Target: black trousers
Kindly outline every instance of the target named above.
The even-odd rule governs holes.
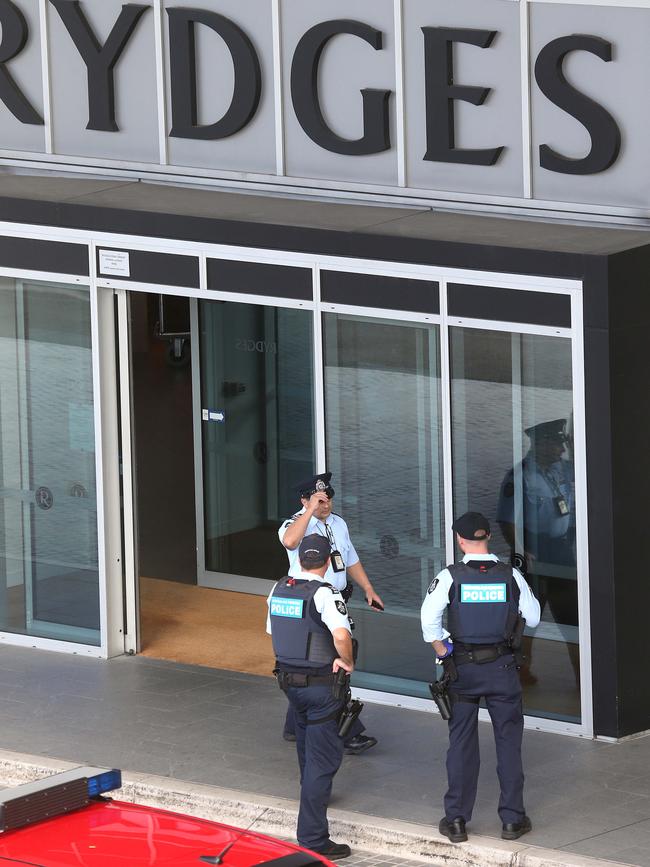
[[[523,718],[520,681],[512,656],[506,656],[482,665],[471,663],[458,666],[458,680],[452,684],[450,691],[458,696],[484,697],[493,727],[497,758],[497,773],[500,785],[499,815],[503,823],[518,823],[525,814],[523,799],[524,778],[521,755],[523,728]],[[447,759],[448,790],[444,799],[445,815],[450,821],[459,817],[470,822],[476,797],[480,763],[478,729],[478,703],[454,701],[452,715],[449,721],[449,747]]]

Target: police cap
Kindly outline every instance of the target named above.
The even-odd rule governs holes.
[[[470,511],[462,515],[455,520],[452,525],[452,529],[460,536],[464,539],[471,541],[482,541],[487,539],[490,535],[490,524],[486,517],[480,513]]]
[[[308,498],[313,494],[317,492],[322,492],[327,494],[330,498],[334,496],[334,489],[330,486],[330,481],[332,474],[331,472],[324,473],[312,476],[298,483],[295,488],[301,498]]]
[[[330,545],[326,538],[318,534],[311,534],[304,537],[299,546],[299,560],[301,564],[307,567],[317,568],[321,566],[326,562],[330,555],[331,549]]]
[[[523,430],[533,443],[538,440],[553,440],[564,443],[567,439],[566,428],[567,420],[562,418],[537,424]]]

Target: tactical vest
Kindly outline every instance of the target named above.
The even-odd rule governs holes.
[[[453,640],[466,644],[500,644],[507,638],[508,624],[512,625],[518,612],[520,591],[513,574],[512,567],[497,561],[482,560],[456,564],[448,567],[454,583],[450,589],[447,627]]]
[[[323,623],[314,603],[314,596],[320,588],[328,585],[316,580],[292,579],[287,577],[277,583],[270,601],[270,616],[273,648],[278,662],[283,667],[312,668],[316,669],[330,665],[338,655],[336,651],[331,632]]]

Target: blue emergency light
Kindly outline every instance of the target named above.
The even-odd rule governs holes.
[[[53,775],[41,780],[11,788],[0,790],[0,832],[9,831],[62,815],[87,806],[91,800],[113,790],[121,788],[121,770],[92,767],[81,767],[73,770]]]
[[[102,771],[94,775],[87,778],[88,788],[88,794],[90,798],[96,797],[111,791],[121,788],[122,784],[121,771],[117,769]]]

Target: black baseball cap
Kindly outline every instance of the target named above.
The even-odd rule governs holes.
[[[334,496],[334,489],[331,487],[330,482],[332,475],[331,471],[324,473],[312,476],[296,484],[295,488],[301,498],[308,498],[315,493],[321,491],[327,494],[330,498]]]
[[[304,537],[299,547],[299,559],[301,564],[305,566],[318,568],[324,564],[330,556],[331,550],[330,544],[326,538],[318,534],[311,534]]]
[[[471,511],[465,513],[456,519],[452,525],[452,529],[461,537],[469,541],[485,541],[490,535],[490,524],[486,517],[480,513]]]

